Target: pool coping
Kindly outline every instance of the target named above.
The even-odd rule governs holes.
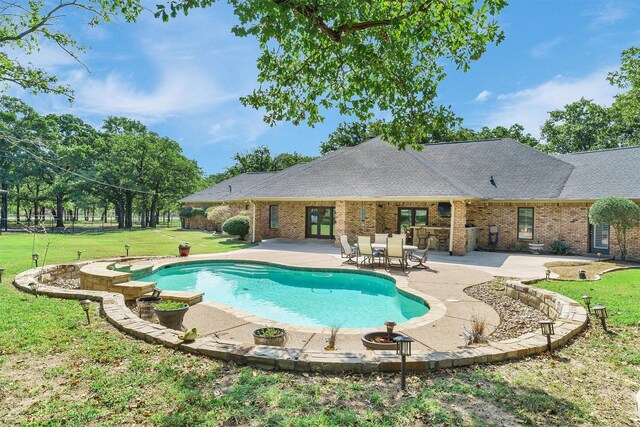
[[[345,372],[362,372],[395,371],[400,369],[399,358],[394,351],[369,350],[355,351],[325,351],[256,345],[231,340],[217,339],[209,336],[198,338],[192,342],[184,342],[178,338],[180,332],[140,319],[125,305],[124,295],[110,292],[73,289],[61,289],[38,282],[39,277],[53,271],[61,266],[51,266],[31,269],[18,274],[13,283],[16,288],[24,292],[58,298],[81,300],[88,299],[100,303],[101,312],[110,323],[123,332],[145,341],[188,352],[214,358],[267,369],[340,373]],[[465,347],[449,351],[415,351],[407,360],[407,369],[412,370],[430,370],[518,359],[546,351],[547,339],[537,333],[531,332],[512,339]],[[508,281],[506,285],[508,295],[517,299],[548,314],[555,321],[555,333],[551,338],[552,349],[564,345],[586,327],[589,319],[585,309],[577,302],[557,293],[533,287],[518,281]],[[39,283],[35,291],[28,285],[33,282]]]
[[[407,277],[399,276],[393,276],[386,272],[361,270],[361,269],[329,267],[304,267],[291,264],[228,258],[220,259],[178,259],[171,260],[159,260],[160,262],[154,263],[151,270],[152,273],[160,270],[178,265],[214,263],[235,263],[269,265],[294,270],[305,270],[360,274],[365,275],[382,277],[393,282],[398,291],[420,299],[430,310],[423,315],[395,325],[398,330],[422,327],[439,320],[446,315],[447,309],[444,303],[438,298],[418,291],[410,287]],[[198,304],[209,306],[224,311],[245,321],[271,327],[278,327],[292,332],[313,333],[330,333],[331,327],[319,327],[295,325],[264,318],[230,305],[223,303],[211,301],[203,301]],[[340,334],[349,335],[361,335],[365,333],[379,331],[383,325],[373,327],[349,328],[340,327]],[[133,271],[136,264],[131,267]]]

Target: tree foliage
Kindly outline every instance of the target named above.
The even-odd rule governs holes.
[[[616,96],[613,108],[617,110],[628,126],[638,128],[640,123],[640,48],[636,47],[631,47],[622,52],[621,59],[621,66],[619,70],[608,74],[608,79],[610,83],[626,91]]]
[[[631,200],[621,197],[613,196],[597,200],[589,210],[589,219],[591,224],[598,225],[609,225],[614,227],[622,261],[626,259],[627,251],[626,235],[629,229],[640,226],[640,208],[636,203]]]
[[[225,221],[227,221],[232,215],[231,208],[227,205],[219,205],[211,207],[207,211],[207,219],[213,223],[216,230],[220,230]]]
[[[484,127],[478,131],[469,128],[459,127],[442,131],[433,135],[428,139],[421,142],[423,143],[432,143],[458,141],[467,141],[497,138],[511,138],[531,147],[538,147],[539,141],[530,134],[525,132],[524,127],[519,124],[515,124],[508,128],[502,126],[498,126],[494,128]],[[321,143],[319,151],[323,154],[336,150],[342,147],[348,147],[357,145],[375,136],[380,134],[380,122],[372,122],[368,123],[358,122],[342,122],[329,136],[327,140]]]
[[[58,84],[58,78],[47,71],[21,60],[19,53],[31,54],[39,50],[43,41],[54,44],[78,61],[78,52],[84,50],[64,28],[60,21],[67,12],[86,15],[90,25],[94,26],[102,22],[108,22],[116,15],[121,15],[128,21],[135,20],[143,8],[139,0],[62,0],[55,2],[40,0],[21,1],[2,1],[0,10],[0,81],[6,85],[13,83],[34,93],[49,93],[62,94],[72,99],[73,92],[69,86]]]
[[[243,173],[256,172],[266,172],[282,170],[299,163],[307,162],[313,160],[313,156],[305,156],[296,152],[292,153],[282,153],[274,157],[271,156],[270,148],[264,146],[259,146],[245,152],[239,152],[234,155],[235,164],[227,168],[224,174],[224,180]]]
[[[251,93],[241,98],[244,105],[266,110],[264,121],[272,125],[280,121],[289,121],[296,125],[305,122],[311,126],[323,120],[323,110],[335,108],[342,114],[352,116],[363,122],[372,119],[375,111],[392,117],[381,126],[383,137],[401,147],[413,145],[454,124],[456,120],[452,112],[436,102],[438,85],[446,76],[445,63],[466,72],[473,61],[481,58],[490,43],[499,43],[504,37],[495,17],[506,4],[506,0],[390,1],[369,1],[355,0],[333,1],[284,0],[266,1],[246,1],[230,0],[240,24],[233,27],[233,32],[240,37],[252,36],[257,39],[261,53],[257,61],[259,86]],[[186,14],[193,9],[211,6],[216,0],[176,0],[158,6],[157,15],[166,21],[180,13]]]

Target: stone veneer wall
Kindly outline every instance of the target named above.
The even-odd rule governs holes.
[[[589,230],[588,211],[592,202],[561,203],[523,202],[516,203],[480,202],[473,201],[467,208],[467,222],[474,224],[478,227],[478,247],[489,248],[488,235],[488,227],[494,224],[499,228],[499,241],[497,249],[502,250],[527,250],[527,244],[531,242],[545,243],[545,250],[548,250],[550,243],[559,238],[571,246],[571,253],[584,254],[589,253]],[[534,207],[534,233],[533,240],[517,240],[517,212],[519,207]],[[627,235],[628,258],[640,258],[640,228],[634,228]],[[612,227],[611,234],[610,254],[614,255],[617,251],[617,243],[614,231]]]

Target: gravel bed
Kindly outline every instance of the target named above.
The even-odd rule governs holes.
[[[499,282],[493,282],[489,283],[476,285],[467,288],[463,291],[472,297],[477,299],[489,305],[496,310],[499,315],[501,320],[500,324],[492,334],[488,338],[495,341],[510,339],[515,338],[525,333],[537,331],[539,327],[538,320],[548,319],[543,313],[526,305],[520,301],[508,297],[504,292],[504,285]]]
[[[63,289],[80,289],[80,278],[58,278],[48,283],[47,282],[47,286],[51,286],[56,287]]]

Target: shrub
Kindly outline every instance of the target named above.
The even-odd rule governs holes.
[[[218,205],[210,208],[207,212],[207,216],[208,220],[212,222],[214,226],[215,230],[221,231],[222,226],[232,215],[230,207],[227,205]]]
[[[166,302],[161,302],[155,305],[155,309],[159,311],[167,311],[180,309],[184,308],[188,306],[189,305],[183,302],[165,301]]]
[[[558,238],[551,243],[549,247],[551,253],[558,255],[564,255],[568,254],[571,248],[571,246],[563,241],[559,238]]]
[[[236,216],[232,217],[225,221],[222,227],[223,231],[231,235],[239,236],[240,240],[244,240],[249,231],[249,217],[241,215]]]
[[[597,200],[589,210],[589,220],[592,225],[609,225],[613,227],[616,234],[618,245],[622,260],[626,259],[627,252],[626,235],[628,230],[640,225],[640,207],[631,200],[621,197],[613,196]]]
[[[180,210],[179,214],[180,218],[190,218],[199,215],[205,215],[205,210],[201,208],[186,207],[182,207]]]
[[[465,340],[467,345],[487,342],[488,340],[487,336],[485,335],[486,321],[485,317],[479,317],[473,314],[472,319],[472,323],[470,329],[463,327],[463,336]]]

